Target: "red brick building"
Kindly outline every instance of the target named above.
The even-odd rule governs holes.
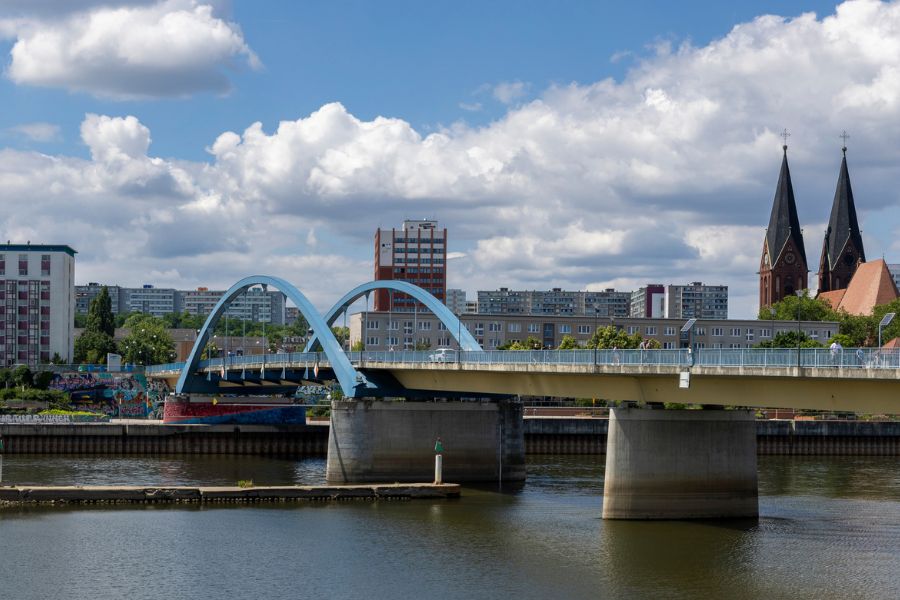
[[[446,302],[447,229],[439,229],[437,220],[405,220],[401,229],[377,229],[375,236],[375,280],[402,280],[423,288],[442,302]],[[417,309],[423,310],[423,306],[408,295],[388,290],[377,290],[374,294],[374,311],[413,312]]]

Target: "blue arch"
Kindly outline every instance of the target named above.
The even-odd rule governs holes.
[[[375,388],[352,365],[328,326],[322,317],[305,296],[293,285],[281,278],[270,276],[256,275],[244,278],[233,285],[222,297],[208,317],[202,328],[180,375],[176,388],[176,393],[186,393],[194,391],[192,384],[196,380],[194,375],[199,367],[200,357],[212,331],[230,303],[247,289],[256,285],[272,286],[282,292],[295,303],[300,312],[317,334],[322,336],[320,343],[330,363],[345,396],[352,397],[363,395],[364,390]]]
[[[375,280],[356,287],[341,298],[326,314],[324,318],[330,333],[330,327],[339,315],[345,311],[353,302],[375,290],[386,289],[401,292],[413,297],[420,302],[437,317],[446,326],[448,331],[456,340],[462,350],[469,351],[482,351],[481,347],[472,335],[461,323],[458,318],[450,309],[431,294],[418,286],[404,281],[390,280]],[[319,328],[313,326],[313,334],[304,351],[308,353],[318,340]]]

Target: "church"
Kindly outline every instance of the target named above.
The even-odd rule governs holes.
[[[867,263],[853,196],[846,156],[847,148],[843,146],[841,164],[830,216],[821,251],[818,274],[818,296],[826,300],[836,309],[842,309],[851,314],[869,314],[875,305],[887,303],[900,296],[883,259]],[[806,288],[809,269],[797,211],[785,144],[782,148],[784,153],[769,223],[764,240],[759,272],[760,284],[760,307],[767,307]]]

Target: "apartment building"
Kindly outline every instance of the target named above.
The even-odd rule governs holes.
[[[375,279],[407,281],[426,290],[442,302],[446,302],[447,229],[439,229],[437,220],[405,220],[401,229],[377,229],[375,236]],[[425,310],[422,305],[407,295],[389,290],[376,290],[374,294],[374,311],[413,312]]]
[[[0,356],[5,367],[21,364],[32,366],[49,362],[55,353],[68,362],[73,355],[75,298],[74,282],[75,251],[67,245],[34,245],[30,244],[0,244]]]

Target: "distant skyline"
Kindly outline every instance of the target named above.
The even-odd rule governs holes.
[[[815,272],[840,166],[841,130],[850,132],[848,161],[867,257],[900,263],[900,146],[900,4],[862,0],[835,5],[830,2],[494,2],[268,2],[180,0],[0,0],[0,50],[8,55],[0,88],[0,188],[2,240],[70,245],[77,250],[76,283],[226,288],[248,273],[272,274],[291,280],[321,308],[373,275],[374,233],[378,227],[400,227],[404,218],[435,218],[449,230],[448,288],[479,289],[635,289],[650,282],[728,284],[732,318],[753,317],[757,311],[759,258],[781,160],[781,129],[790,130],[788,154],[810,268]]]

